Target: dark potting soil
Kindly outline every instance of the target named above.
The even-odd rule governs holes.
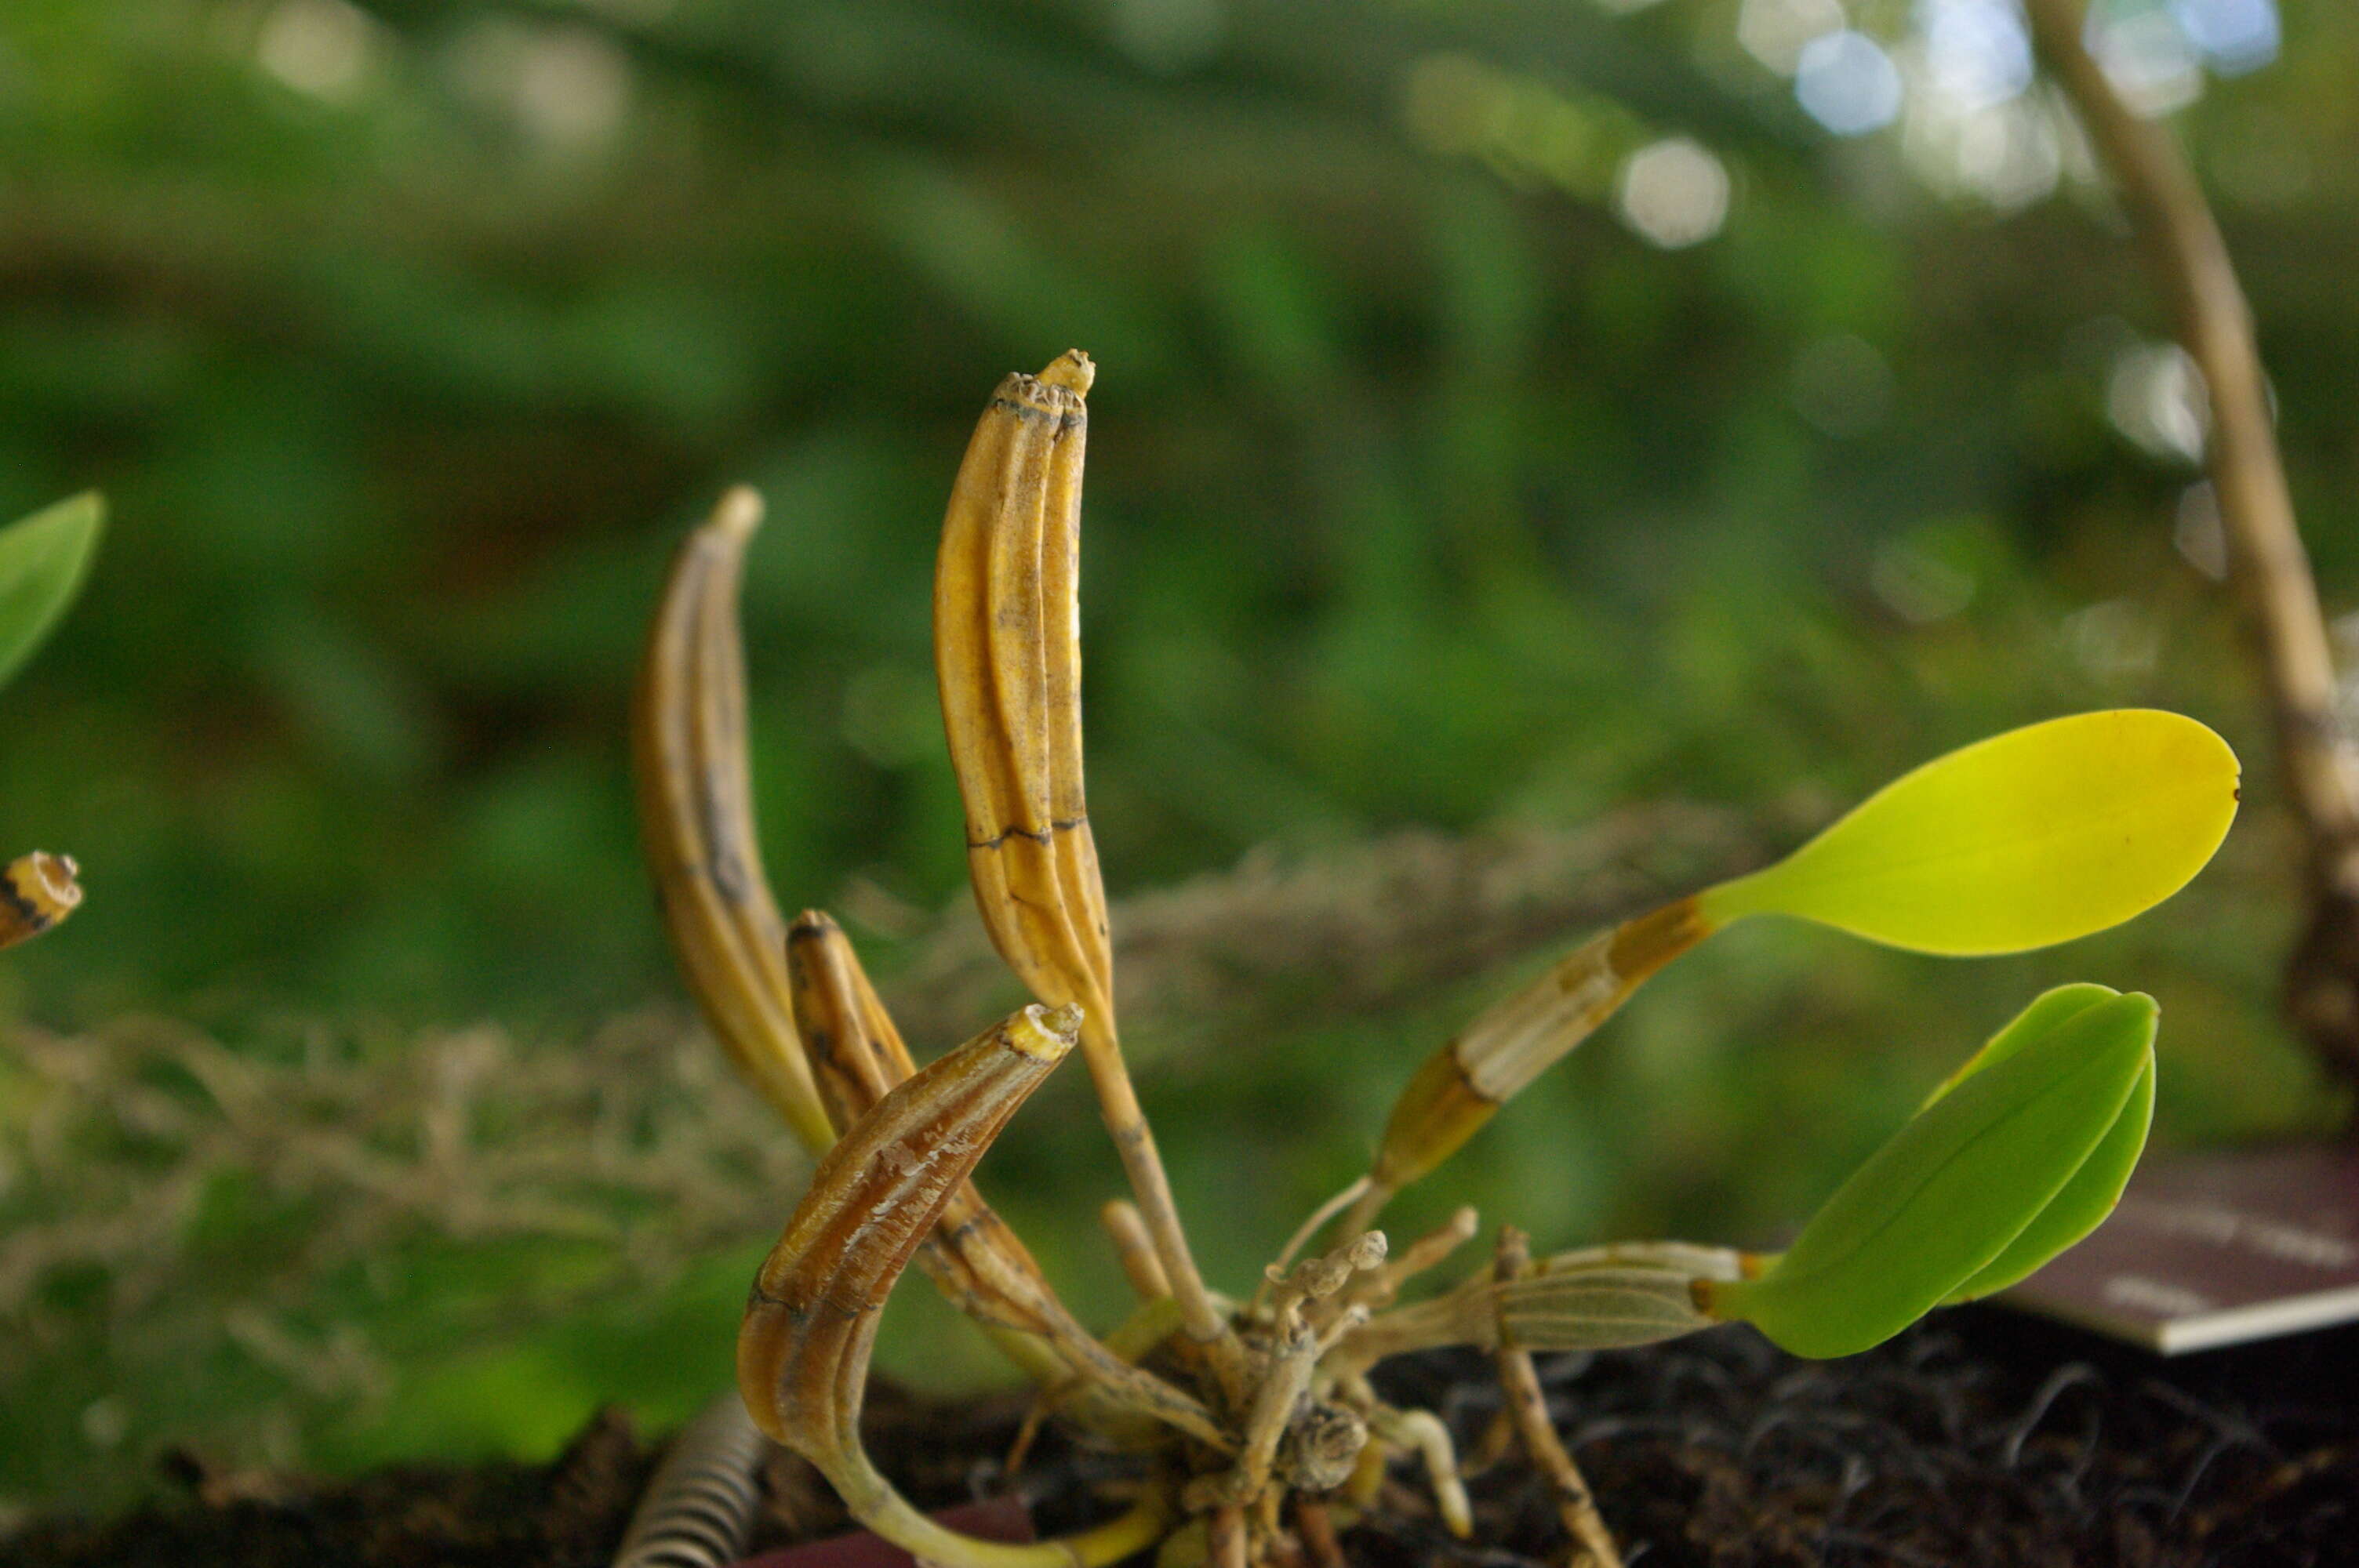
[[[1817,1564],[2221,1565],[2359,1563],[2359,1327],[2165,1361],[1994,1310],[1947,1313],[1873,1353],[1837,1363],[1797,1362],[1738,1328],[1647,1350],[1542,1360],[1554,1413],[1632,1567]],[[655,1456],[618,1415],[592,1421],[553,1465],[405,1466],[340,1483],[212,1472],[186,1454],[163,1461],[182,1496],[108,1523],[39,1520],[0,1545],[5,1568],[349,1565],[366,1568],[587,1568],[608,1562]],[[1341,1538],[1353,1568],[1543,1568],[1563,1562],[1564,1545],[1548,1492],[1512,1453],[1473,1477],[1477,1538],[1461,1543],[1440,1529],[1413,1466],[1397,1466],[1376,1514]],[[871,1400],[872,1449],[917,1500],[935,1508],[993,1493],[1021,1404],[927,1405],[881,1388]],[[1500,1402],[1484,1358],[1440,1354],[1387,1363],[1376,1379],[1390,1400],[1442,1412],[1471,1466],[1480,1461]],[[1090,1484],[1119,1472],[1119,1460],[1048,1440],[1016,1481],[1047,1534],[1103,1516]],[[842,1530],[842,1512],[808,1467],[782,1454],[771,1465],[756,1552]]]

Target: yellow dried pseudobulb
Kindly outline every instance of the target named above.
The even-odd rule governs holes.
[[[762,503],[749,488],[729,491],[710,520],[682,543],[651,629],[633,708],[633,761],[644,845],[675,954],[701,1013],[734,1064],[813,1153],[825,1149],[835,1136],[794,1029],[786,967],[785,925],[764,872],[751,803],[743,656],[736,624],[736,601],[745,550],[761,519]]]
[[[870,1357],[883,1304],[911,1258],[1007,1119],[1073,1046],[1080,1011],[1035,1003],[903,1081],[854,1124],[822,1157],[809,1189],[756,1277],[738,1341],[739,1390],[761,1429],[818,1466],[861,1523],[923,1561],[968,1568],[1096,1568],[1136,1552],[1160,1535],[1168,1519],[1163,1493],[1155,1490],[1122,1519],[1066,1541],[1012,1545],[964,1536],[920,1514],[878,1473],[862,1447],[859,1427]]]
[[[1078,1003],[1084,1011],[1081,1047],[1108,1129],[1191,1340],[1204,1348],[1226,1399],[1242,1398],[1245,1376],[1243,1348],[1199,1274],[1119,1046],[1113,1009],[1112,958],[1104,892],[1083,792],[1078,596],[1082,484],[1087,434],[1085,397],[1095,373],[1086,354],[1069,350],[1038,375],[1012,374],[1001,382],[975,428],[953,485],[938,556],[934,611],[935,655],[949,747],[965,809],[969,869],[981,919],[993,944],[1034,995],[1049,1004]]]

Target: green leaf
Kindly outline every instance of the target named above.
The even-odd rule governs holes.
[[[2146,1112],[2125,1115],[2150,1078],[2157,1007],[2150,998],[2133,992],[2070,1007],[2049,993],[1984,1052],[1984,1064],[1953,1082],[1854,1173],[1809,1222],[1792,1248],[1754,1280],[1702,1285],[1713,1315],[1748,1320],[1788,1351],[1810,1357],[1846,1356],[1879,1344],[1940,1303],[2022,1261],[2012,1244],[2037,1229],[2027,1252],[2055,1242],[2031,1267],[2103,1217],[2087,1212],[2093,1193],[2075,1190],[2075,1176],[2095,1158],[2117,1158],[2125,1121],[2143,1143]],[[2045,1212],[2061,1198],[2068,1206],[2050,1227]]]
[[[2155,1070],[2150,1060],[2111,1130],[2067,1184],[1997,1259],[1945,1299],[1944,1305],[1977,1299],[2017,1283],[2095,1228],[2117,1204],[2143,1151],[2153,1115]],[[2076,1015],[2119,994],[2105,986],[2083,983],[2059,987],[2042,995],[1928,1098],[1929,1108],[1967,1076],[2017,1054],[2024,1045]]]
[[[2122,993],[2104,985],[2083,982],[2057,987],[2040,995],[1929,1095],[1919,1111],[1919,1115],[1971,1075],[2017,1054],[2025,1044],[2046,1034],[2086,1009],[2117,997]]]
[[[2155,1069],[2151,1058],[2111,1130],[2065,1187],[1995,1260],[1944,1299],[1944,1305],[1971,1301],[1997,1292],[2023,1281],[2093,1230],[2114,1209],[2142,1153],[2151,1123],[2155,1095]]]
[[[1701,894],[1700,910],[1715,925],[1750,914],[1782,913],[1820,922],[1880,943],[1927,952],[1962,955],[2018,951],[2073,939],[2133,917],[2181,888],[2212,857],[2237,810],[2238,762],[2227,745],[2200,722],[2162,710],[2122,709],[2071,716],[2009,731],[1936,759],[1887,785],[1783,861]]]
[[[103,524],[103,505],[97,492],[84,492],[45,509],[0,530],[0,684],[4,684],[32,654],[72,600],[85,574]]]

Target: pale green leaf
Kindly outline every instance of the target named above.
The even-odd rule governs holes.
[[[2157,1011],[2151,999],[2133,992],[2069,1011],[2038,1034],[2026,1030],[2008,1053],[1954,1083],[1855,1172],[1814,1216],[1790,1249],[1753,1280],[1701,1285],[1715,1315],[1748,1319],[1786,1349],[1812,1357],[1854,1354],[1886,1339],[1995,1267],[2113,1135],[2149,1068]]]
[[[2013,1056],[2028,1042],[2041,1038],[2082,1011],[2118,997],[2121,993],[2110,987],[2082,981],[2054,988],[2035,999],[2029,1005],[1930,1094],[1919,1112],[1930,1107],[1972,1074]]]
[[[2147,1142],[2155,1099],[2155,1069],[2151,1058],[2111,1130],[2066,1185],[1999,1257],[1944,1299],[1951,1303],[1977,1299],[2016,1285],[2093,1231],[2116,1206]]]
[[[85,574],[103,524],[103,506],[96,492],[85,492],[34,514],[0,531],[0,683],[5,683],[38,647],[74,597]]]
[[[1977,1299],[2016,1284],[2095,1228],[2117,1203],[2142,1152],[2152,1119],[2155,1072],[2149,1063],[2111,1130],[2063,1189],[1998,1258],[1946,1299],[1952,1303]],[[2084,983],[2056,988],[2039,998],[1929,1098],[1929,1106],[1970,1075],[2012,1055],[2024,1045],[2076,1013],[2119,994],[2105,987]]]

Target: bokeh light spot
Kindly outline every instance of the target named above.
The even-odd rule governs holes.
[[[1878,600],[1900,618],[1915,625],[1929,625],[1955,617],[1971,604],[1979,585],[1974,573],[1908,538],[1888,540],[1876,549],[1869,570],[1870,588]]]
[[[636,69],[617,47],[593,29],[572,26],[532,26],[503,19],[479,21],[460,33],[445,49],[445,68],[462,97],[507,120],[535,143],[552,150],[586,149],[610,144],[625,122],[636,93]]]
[[[2227,570],[2226,542],[2215,491],[2208,480],[2189,485],[2182,492],[2175,511],[2173,542],[2178,553],[2199,572],[2214,581],[2224,580]]]
[[[2195,462],[2201,460],[2209,422],[2208,399],[2201,373],[2190,356],[2175,343],[2138,342],[2124,350],[2114,360],[2107,383],[2107,416],[2123,435],[2153,456]]]
[[[2088,48],[2131,110],[2147,118],[2158,117],[2190,104],[2202,94],[2203,81],[2194,44],[2171,12],[2147,8],[2117,16],[2093,9],[2086,28]]]
[[[266,71],[291,89],[332,103],[351,99],[364,82],[375,42],[372,19],[343,0],[283,0],[266,17],[255,38],[255,59]]]
[[[1927,77],[1931,89],[1964,111],[1983,109],[2013,100],[2029,86],[2033,75],[2031,46],[2019,12],[2005,0],[1926,0],[1919,5]]]
[[[1903,81],[1891,57],[1873,40],[1857,31],[1846,29],[1819,37],[1802,49],[1796,70],[1796,95],[1802,107],[1825,128],[1840,135],[1863,135],[1889,124],[1898,114],[1903,99]]]
[[[1615,189],[1616,211],[1632,229],[1651,243],[1667,249],[1683,248],[1709,239],[1720,232],[1727,214],[1732,183],[1724,165],[1712,152],[1687,137],[1675,137],[1656,142],[1634,152],[1622,167]]]
[[[2280,45],[2280,23],[2274,0],[2174,0],[2172,14],[2181,30],[2216,72],[2233,76],[2258,69],[2276,59]]]
[[[2065,617],[2061,629],[2066,647],[2088,675],[2101,683],[2130,683],[2152,673],[2161,650],[2161,632],[2148,612],[2134,600],[2123,598],[2098,602]]]

